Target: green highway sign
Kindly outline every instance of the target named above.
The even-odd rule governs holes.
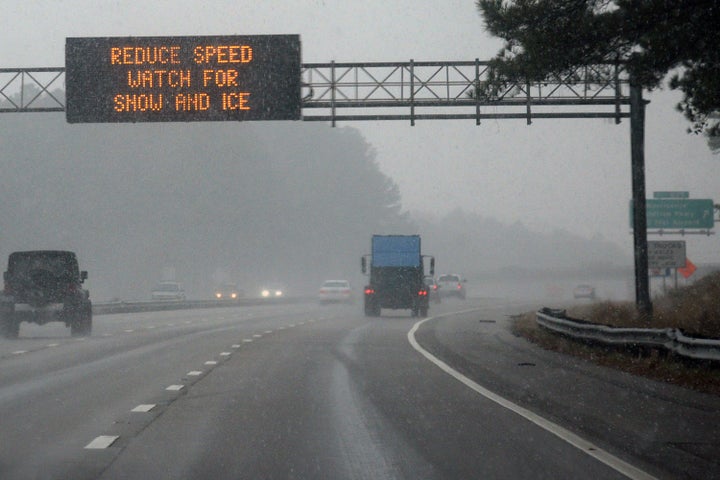
[[[689,199],[689,191],[656,191],[653,195],[653,199],[678,199],[676,198]]]
[[[714,205],[712,199],[646,199],[647,229],[712,229],[714,225]],[[633,202],[630,200],[630,226],[633,227]]]

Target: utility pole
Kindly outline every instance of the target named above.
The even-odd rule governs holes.
[[[653,311],[650,297],[649,282],[646,204],[645,181],[644,150],[645,102],[642,97],[642,87],[630,78],[630,114],[631,148],[632,191],[633,201],[633,228],[636,307],[639,314],[649,320],[652,316]]]

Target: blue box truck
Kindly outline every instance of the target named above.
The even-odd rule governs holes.
[[[429,274],[434,276],[434,257],[421,254],[421,240],[419,235],[373,235],[371,241],[371,253],[362,256],[361,263],[363,274],[369,274],[369,283],[364,290],[364,311],[366,316],[380,316],[382,308],[393,309],[410,309],[413,316],[427,317],[429,306],[429,296],[427,287],[424,281],[424,267],[425,259],[429,260]]]

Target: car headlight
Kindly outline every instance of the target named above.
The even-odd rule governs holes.
[[[220,293],[216,293],[215,295],[218,299],[222,298],[222,294]]]
[[[237,297],[237,293],[232,293],[231,296],[231,298],[236,299]]]
[[[276,290],[275,292],[275,296],[282,296],[283,292],[280,290]]]
[[[268,297],[270,295],[270,291],[268,290],[264,290],[261,292],[261,296],[264,297]]]

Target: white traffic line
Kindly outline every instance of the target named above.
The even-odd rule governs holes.
[[[255,334],[254,333],[253,338],[262,338],[263,335],[261,334]]]
[[[218,355],[223,356],[231,356],[232,354],[232,352],[222,352]]]
[[[408,340],[413,348],[446,373],[484,397],[513,412],[531,422],[620,473],[633,480],[657,480],[656,478],[644,471],[622,460],[572,432],[517,404],[485,388],[457,371],[421,347],[415,338],[415,333],[423,323],[433,319],[473,311],[469,310],[465,312],[456,312],[435,317],[430,317],[415,323],[407,335]]]
[[[123,331],[125,332],[123,333],[131,333],[135,331],[132,329],[127,329]]]
[[[267,330],[263,332],[265,333],[263,334],[270,334],[274,332],[271,330]]]
[[[232,347],[230,348],[237,349],[241,347],[241,345],[239,344],[234,344],[230,346]]]
[[[11,353],[14,355],[19,355],[27,353],[27,350],[18,350]]]
[[[202,375],[203,372],[201,371],[191,371],[186,374],[189,376],[198,376]]]
[[[178,391],[185,387],[182,385],[174,384],[176,385],[171,385],[166,388],[167,391]]]
[[[148,412],[153,409],[156,405],[157,404],[140,404],[132,409],[131,412],[147,413]]]
[[[105,449],[111,446],[120,436],[116,436],[102,435],[104,436],[99,436],[94,439],[83,448],[87,449]]]
[[[252,343],[253,341],[253,339],[248,338],[241,340],[245,343]]]
[[[207,361],[203,364],[208,365],[216,365],[219,363],[216,361]]]
[[[50,348],[59,346],[59,343],[50,343],[52,344],[47,344],[46,347]]]

